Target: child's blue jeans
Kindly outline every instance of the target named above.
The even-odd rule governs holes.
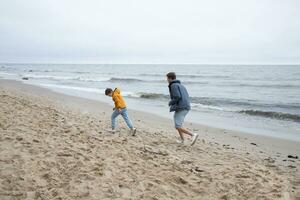
[[[120,113],[118,109],[116,109],[114,110],[111,117],[111,126],[113,130],[115,129],[116,125],[116,117],[117,119],[118,115],[121,115],[129,128],[132,129],[133,127],[132,123],[128,115],[127,109],[125,108],[120,110],[122,111]]]

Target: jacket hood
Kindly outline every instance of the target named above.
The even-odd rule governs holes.
[[[112,92],[115,94],[120,94],[121,92],[119,88],[114,88],[116,89]]]
[[[175,83],[179,83],[180,84],[181,83],[180,80],[176,80],[178,79],[174,80],[173,81],[169,83],[169,87],[170,86]]]

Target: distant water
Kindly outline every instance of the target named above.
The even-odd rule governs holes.
[[[63,93],[109,102],[108,98],[103,95],[104,89],[108,87],[120,87],[127,100],[129,108],[158,114],[163,116],[170,117],[167,106],[169,97],[165,74],[170,71],[175,71],[182,82],[187,88],[191,97],[192,111],[188,119],[189,121],[219,127],[245,131],[252,133],[267,135],[300,141],[300,66],[265,66],[257,65],[253,66],[239,65],[116,65],[73,65],[51,64],[0,64],[0,77],[20,80],[24,77],[29,79],[24,83],[39,85]]]

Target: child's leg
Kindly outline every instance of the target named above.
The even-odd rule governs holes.
[[[128,127],[131,129],[133,129],[133,126],[131,121],[128,115],[127,109],[126,108],[122,110],[121,114]]]
[[[119,114],[120,114],[118,110],[119,109],[115,109],[112,114],[111,117],[111,126],[112,130],[115,130],[116,123],[116,119]]]

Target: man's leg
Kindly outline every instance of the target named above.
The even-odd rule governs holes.
[[[191,145],[194,145],[199,135],[198,134],[194,134],[183,128],[176,128],[178,131],[180,135],[182,141],[180,142],[183,143],[184,143],[184,139],[183,135],[184,133],[189,135],[193,138],[192,139]]]
[[[111,126],[112,130],[115,130],[116,124],[116,119],[119,114],[120,114],[118,110],[119,109],[115,109],[112,114],[111,117]]]
[[[127,109],[126,108],[122,110],[121,114],[128,127],[131,129],[133,129],[132,121],[130,119],[128,115]]]
[[[186,129],[185,129],[181,127],[176,129],[179,130],[177,131],[188,135],[193,136],[193,134]]]
[[[174,115],[174,119],[175,127],[179,134],[182,141],[184,141],[184,133],[182,129],[182,125],[185,117],[188,111],[182,110],[178,111],[175,111]]]
[[[184,137],[182,132],[180,128],[176,128],[176,129],[178,132],[182,141],[184,141]]]
[[[184,134],[186,134],[192,136],[192,141],[191,145],[193,145],[197,139],[198,138],[198,134],[194,134],[190,132],[182,127],[185,117],[189,111],[187,110],[180,110],[182,111],[177,111],[174,113],[174,117],[175,127],[177,130],[179,134],[181,139],[181,143],[184,143]]]

